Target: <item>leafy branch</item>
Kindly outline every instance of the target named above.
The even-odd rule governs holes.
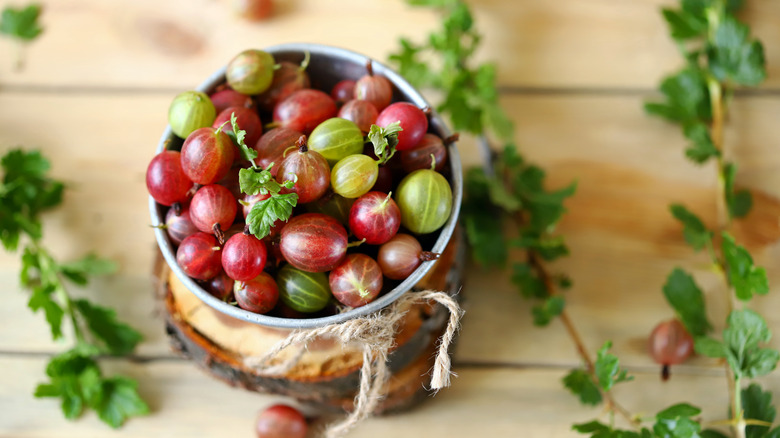
[[[15,42],[17,51],[16,56],[15,67],[17,71],[23,70],[24,64],[24,50],[25,46],[35,39],[44,31],[38,22],[41,12],[41,7],[35,3],[22,8],[15,8],[11,6],[6,6],[0,14],[0,35],[5,35]]]
[[[258,154],[255,150],[245,144],[246,131],[239,128],[235,113],[233,113],[230,120],[234,139],[244,159],[250,163],[251,168],[244,168],[239,171],[239,183],[241,192],[250,195],[268,195],[268,197],[257,202],[252,208],[247,216],[246,220],[250,233],[261,239],[268,235],[272,227],[276,221],[287,221],[292,214],[292,210],[297,204],[298,197],[297,193],[281,193],[282,189],[293,189],[295,181],[288,180],[279,184],[269,170],[276,164],[272,163],[264,169],[259,168],[254,161]],[[300,141],[306,141],[304,136]]]
[[[685,241],[696,251],[707,249],[714,270],[719,273],[726,287],[729,310],[721,341],[707,336],[712,327],[707,320],[703,293],[691,275],[677,267],[670,275],[664,288],[665,296],[695,340],[695,351],[706,356],[725,359],[730,397],[730,419],[722,423],[731,426],[736,438],[780,435],[780,428],[768,432],[774,417],[775,408],[771,406],[771,395],[755,384],[743,389],[741,381],[767,374],[776,367],[780,354],[777,350],[761,347],[772,336],[763,318],[752,310],[735,308],[755,295],[768,293],[769,287],[765,269],[755,266],[748,250],[739,245],[728,231],[734,219],[745,217],[751,209],[752,199],[749,191],[735,189],[736,164],[726,160],[723,132],[729,104],[736,87],[758,85],[766,78],[762,44],[750,36],[748,25],[739,21],[735,14],[742,5],[742,1],[705,1],[681,0],[679,8],[662,11],[686,64],[684,68],[664,79],[660,87],[664,100],[645,104],[646,112],[681,125],[684,136],[692,142],[684,153],[690,160],[700,165],[715,159],[718,176],[717,204],[719,225],[717,230],[709,230],[696,215],[681,205],[671,205],[671,213],[682,224]]]
[[[148,407],[138,394],[136,381],[123,376],[103,377],[97,358],[103,355],[122,356],[131,353],[142,339],[141,334],[118,319],[114,310],[97,305],[85,299],[74,299],[67,289],[67,282],[82,286],[87,285],[90,277],[112,273],[116,270],[116,264],[91,254],[72,262],[58,262],[42,244],[43,233],[40,214],[61,204],[64,185],[48,177],[49,162],[37,151],[31,152],[16,149],[8,152],[1,161],[4,176],[0,185],[0,240],[7,251],[17,251],[24,235],[27,241],[21,251],[22,268],[19,279],[22,287],[31,291],[28,306],[33,312],[43,311],[54,340],[63,338],[63,320],[69,321],[76,344],[68,351],[52,357],[45,370],[50,382],[38,385],[34,396],[60,398],[63,413],[67,419],[76,419],[86,407],[95,410],[102,421],[115,428],[121,426],[128,417],[148,413]]]
[[[474,20],[466,3],[459,0],[411,0],[412,5],[435,7],[444,12],[442,29],[430,34],[427,42],[419,44],[401,38],[401,49],[389,58],[398,66],[400,73],[418,87],[435,88],[445,95],[436,110],[449,116],[455,130],[478,135],[484,147],[489,138],[502,143],[504,147],[498,153],[486,146],[485,155],[490,158],[485,168],[471,168],[465,173],[464,196],[461,218],[475,262],[486,267],[506,268],[511,249],[522,249],[526,260],[513,262],[511,266],[511,280],[523,296],[535,302],[531,310],[535,325],[545,326],[557,317],[561,320],[584,364],[584,368],[576,369],[564,378],[564,384],[586,404],[604,404],[609,413],[621,415],[630,423],[635,424],[634,417],[617,403],[610,392],[614,384],[629,379],[620,366],[617,357],[607,352],[612,344],[606,343],[593,360],[567,311],[562,291],[571,287],[571,281],[564,275],[550,272],[546,264],[570,253],[563,238],[555,233],[556,226],[565,212],[564,201],[574,194],[576,187],[574,183],[555,191],[546,188],[546,171],[522,158],[513,142],[514,126],[498,102],[495,65],[488,63],[473,66],[471,60],[482,39],[474,27]],[[507,224],[512,230],[507,234]]]

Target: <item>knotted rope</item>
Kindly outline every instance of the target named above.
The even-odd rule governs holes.
[[[244,365],[255,369],[264,375],[283,375],[296,365],[305,351],[308,343],[322,335],[337,338],[343,344],[356,343],[363,352],[363,362],[360,373],[360,382],[354,410],[343,420],[328,427],[324,433],[327,438],[341,437],[361,421],[371,415],[380,399],[384,395],[382,391],[389,376],[387,364],[388,352],[393,347],[398,324],[408,311],[412,305],[432,300],[441,304],[450,312],[446,330],[440,339],[432,374],[431,389],[435,391],[450,385],[451,365],[448,349],[453,340],[463,312],[456,301],[447,293],[427,290],[420,292],[410,292],[405,294],[390,306],[382,311],[366,316],[318,328],[294,331],[286,338],[281,340],[270,350],[261,356],[248,357],[244,359]],[[278,365],[269,366],[268,362],[279,355],[283,350],[294,345],[299,347],[298,351],[290,358]]]

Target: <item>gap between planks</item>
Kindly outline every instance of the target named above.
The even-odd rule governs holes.
[[[493,370],[568,370],[578,367],[579,364],[532,362],[526,362],[463,360],[453,359],[452,368],[456,373],[460,370],[482,370],[486,371]],[[120,357],[104,356],[98,358],[102,360],[107,360],[117,362],[126,362],[140,365],[164,362],[179,363],[189,363],[196,366],[190,359],[175,355],[156,354],[158,355],[132,355]],[[719,376],[723,374],[723,366],[714,363],[710,366],[692,365],[677,366],[672,369],[673,375],[684,375]],[[0,359],[35,359],[48,358],[60,353],[56,352],[41,351],[33,352],[13,350],[0,350]],[[661,366],[633,365],[625,365],[625,369],[632,374],[653,375],[659,375]]]

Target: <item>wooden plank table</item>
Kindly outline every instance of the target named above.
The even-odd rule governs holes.
[[[96,251],[121,263],[119,275],[97,281],[80,293],[115,308],[147,337],[132,360],[105,360],[105,369],[134,376],[153,411],[148,417],[133,419],[115,435],[129,437],[197,437],[250,436],[255,412],[279,398],[244,392],[212,379],[169,352],[151,276],[155,245],[146,207],[145,170],[165,122],[167,107],[175,92],[193,87],[241,49],[297,41],[310,41],[348,47],[384,61],[402,34],[418,41],[439,23],[437,14],[393,0],[323,2],[314,0],[278,1],[280,13],[270,21],[254,24],[233,17],[227,0],[43,0],[45,34],[29,48],[25,72],[11,71],[11,44],[0,40],[0,154],[17,145],[40,148],[53,164],[53,175],[69,183],[64,206],[46,217],[45,239],[58,257],[69,258]],[[644,349],[644,339],[657,322],[672,315],[659,290],[674,265],[690,269],[705,288],[713,320],[722,325],[724,310],[719,280],[702,267],[706,259],[690,252],[666,206],[683,201],[711,224],[715,222],[716,179],[713,166],[693,167],[681,154],[686,143],[676,128],[644,115],[641,106],[661,77],[681,63],[657,10],[669,1],[487,0],[471,2],[486,44],[479,57],[498,62],[503,103],[517,126],[517,142],[525,154],[548,169],[553,187],[576,179],[580,185],[560,228],[570,244],[572,255],[554,265],[571,276],[576,284],[567,297],[571,313],[592,351],[608,338],[637,380],[618,388],[615,396],[634,413],[652,413],[674,402],[688,400],[704,408],[705,420],[714,420],[727,409],[727,393],[722,368],[702,357],[676,368],[672,381],[663,385]],[[571,437],[570,424],[597,416],[600,411],[582,407],[561,387],[560,378],[579,361],[559,322],[544,330],[532,326],[528,306],[503,276],[469,265],[464,286],[468,299],[454,367],[459,376],[451,387],[409,414],[367,420],[351,436],[426,436]],[[739,163],[738,184],[755,191],[756,210],[735,228],[738,237],[768,270],[773,291],[754,304],[765,310],[779,307],[780,157],[775,131],[780,113],[780,4],[770,0],[749,0],[744,16],[765,42],[770,78],[759,90],[737,95],[726,136],[730,155]],[[91,412],[75,422],[64,421],[56,401],[31,397],[49,356],[67,347],[51,341],[42,316],[30,314],[18,282],[18,257],[3,252],[0,256],[0,282],[4,287],[0,318],[0,437],[101,437],[113,435]],[[480,163],[473,138],[459,144],[466,165]],[[780,391],[780,379],[776,372],[762,380],[770,390]],[[780,314],[764,311],[773,329],[780,330]]]

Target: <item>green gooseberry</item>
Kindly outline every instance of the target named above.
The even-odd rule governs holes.
[[[451,214],[453,198],[451,188],[447,180],[438,172],[428,169],[421,169],[408,174],[400,183],[396,192],[396,202],[400,210],[402,226],[417,234],[425,234],[433,232],[443,226]]]
[[[368,192],[376,182],[379,171],[377,162],[369,156],[360,154],[356,154],[347,156],[336,163],[331,172],[331,186],[335,193],[347,198],[357,198]]]
[[[332,166],[342,159],[350,155],[359,154],[363,151],[364,138],[361,130],[354,122],[341,118],[332,118],[323,122],[313,130],[308,140],[308,147],[320,153],[328,162]]]
[[[240,53],[229,62],[226,69],[226,79],[231,88],[240,93],[248,95],[254,95],[259,94],[267,90],[270,86],[273,80],[275,60],[272,55],[264,51],[252,49],[248,49]]]
[[[281,268],[277,274],[276,279],[279,291],[279,296],[283,303],[292,309],[300,312],[311,313],[321,310],[328,304],[332,295],[330,289],[327,275],[324,273],[316,273],[300,270],[288,264]]]
[[[192,132],[200,128],[211,126],[216,118],[216,110],[211,100],[206,94],[196,91],[185,91],[176,96],[169,107],[168,116],[168,121],[174,134],[181,138],[185,139]]]

